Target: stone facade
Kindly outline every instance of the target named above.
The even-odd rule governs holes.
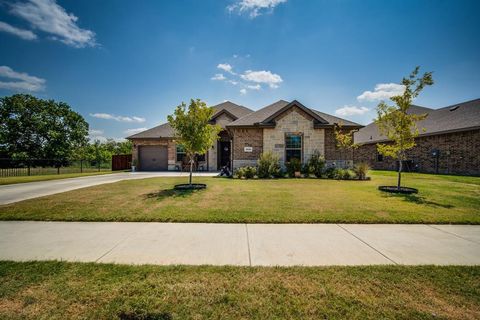
[[[313,118],[297,107],[293,107],[286,111],[276,119],[276,124],[275,128],[263,128],[263,150],[266,152],[271,151],[277,154],[280,158],[281,165],[285,166],[285,135],[288,133],[297,133],[302,134],[303,151],[302,158],[303,156],[302,162],[306,162],[316,150],[322,155],[325,155],[325,136],[324,129],[315,129],[314,126]]]
[[[467,131],[419,137],[416,140],[416,146],[407,152],[410,168],[416,171],[428,173],[455,174],[476,175],[480,175],[480,130]],[[361,145],[355,152],[355,162],[368,162],[373,169],[386,170],[397,170],[397,162],[393,159],[385,157],[378,159],[376,147],[375,143]],[[433,151],[438,151],[438,157],[433,156]]]
[[[263,151],[263,129],[253,128],[237,128],[231,130],[233,133],[233,146],[232,150],[233,168],[235,169],[239,167],[250,165],[256,165],[258,159]],[[252,152],[245,152],[245,147],[249,147],[252,148]]]
[[[215,124],[221,125],[222,129],[225,129],[227,124],[235,120],[231,118],[227,115],[228,114],[222,113],[216,118],[215,119]]]

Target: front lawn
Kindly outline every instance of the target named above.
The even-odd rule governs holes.
[[[96,171],[94,172],[76,173],[54,174],[42,175],[22,176],[0,177],[0,185],[5,185],[30,182],[43,181],[63,179],[81,177],[87,176],[100,175],[121,172],[119,171]]]
[[[377,190],[377,186],[395,184],[396,176],[394,172],[372,172],[372,181],[345,181],[314,179],[242,180],[221,178],[195,177],[194,181],[209,184],[207,189],[191,193],[177,192],[172,189],[175,184],[186,182],[186,178],[156,178],[124,181],[77,190],[13,204],[0,206],[0,220],[52,220],[75,221],[158,221],[201,222],[300,223],[341,223],[457,223],[480,224],[480,178],[418,174],[405,174],[403,180],[405,185],[420,189],[420,194],[410,196],[386,194]]]
[[[0,262],[0,319],[395,319],[480,319],[480,267],[388,266],[356,267],[291,267],[287,268],[182,266],[137,266],[49,262]]]

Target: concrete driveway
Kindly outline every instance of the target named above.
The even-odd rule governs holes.
[[[124,180],[139,179],[157,177],[178,177],[183,176],[187,177],[189,173],[183,172],[138,172],[134,173],[126,172],[117,173],[93,176],[54,180],[14,184],[0,186],[0,205],[5,204],[12,203],[28,199],[40,197],[73,190],[98,185],[117,182]],[[194,173],[194,176],[214,176],[219,173],[204,172],[206,173]]]
[[[218,224],[164,223],[80,222],[31,222],[8,221],[0,223],[0,260],[26,261],[31,260],[57,260],[112,263],[169,265],[176,264],[203,265],[278,266],[369,265],[395,264],[410,265],[432,264],[439,265],[480,265],[480,226],[457,225],[389,225],[329,224]]]

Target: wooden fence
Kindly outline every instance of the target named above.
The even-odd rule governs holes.
[[[131,169],[132,161],[132,155],[130,154],[126,154],[124,155],[113,155],[112,158],[112,171],[124,170]]]

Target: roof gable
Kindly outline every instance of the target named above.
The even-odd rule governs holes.
[[[214,113],[211,119],[213,121],[217,118],[224,114],[228,116],[233,121],[241,117],[253,112],[253,110],[243,106],[234,103],[229,101],[226,101],[211,107],[214,109]],[[170,138],[174,138],[174,131],[171,127],[169,123],[165,123],[160,125],[141,132],[127,137],[127,139],[147,139]]]
[[[275,120],[279,117],[284,113],[292,108],[293,108],[297,107],[308,115],[312,117],[315,124],[328,124],[328,121],[325,120],[312,110],[306,107],[302,104],[296,100],[294,100],[278,110],[260,123],[260,124],[265,125],[273,125],[275,124]]]
[[[270,127],[275,126],[275,120],[282,114],[291,108],[295,106],[310,116],[314,119],[316,128],[331,127],[336,123],[343,123],[344,126],[358,128],[362,127],[362,125],[324,113],[318,111],[305,106],[296,100],[291,102],[280,100],[263,108],[238,119],[226,126],[231,128],[238,127]]]

